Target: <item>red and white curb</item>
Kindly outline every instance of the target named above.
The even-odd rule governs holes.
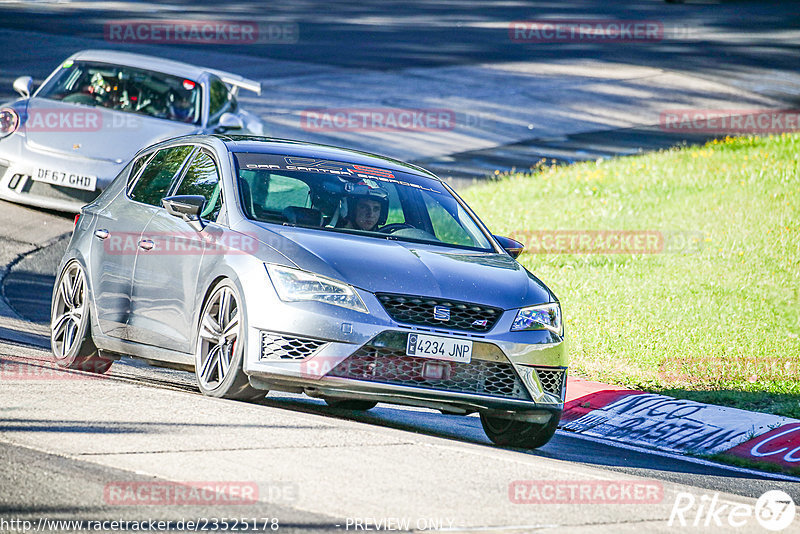
[[[778,465],[784,468],[800,468],[800,420],[779,416],[707,404],[622,388],[601,383],[570,377],[568,381],[567,400],[559,428],[584,435],[621,442],[626,444],[681,454],[710,454],[721,453]]]

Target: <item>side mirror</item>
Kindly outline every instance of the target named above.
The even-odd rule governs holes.
[[[224,132],[230,130],[244,129],[244,124],[241,118],[231,113],[226,112],[221,115],[218,125],[216,129],[217,132]]]
[[[512,258],[516,258],[523,252],[524,248],[523,244],[513,239],[507,237],[499,236],[493,236],[503,249],[510,254]]]
[[[181,218],[190,224],[194,223],[199,225],[200,231],[205,227],[200,216],[206,203],[206,199],[202,196],[198,195],[177,195],[163,198],[161,202],[164,207],[170,215]]]
[[[33,81],[32,77],[28,76],[23,76],[16,79],[13,83],[13,87],[15,91],[25,98],[29,98],[31,94],[33,87]]]

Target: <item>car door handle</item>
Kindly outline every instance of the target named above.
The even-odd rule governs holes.
[[[143,239],[139,241],[139,247],[144,250],[148,251],[154,248],[154,244],[156,244],[151,240],[147,239]]]
[[[104,229],[97,229],[94,233],[95,237],[99,238],[99,239],[103,240],[109,237],[110,234],[108,230]]]

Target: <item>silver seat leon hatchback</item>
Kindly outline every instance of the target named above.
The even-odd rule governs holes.
[[[103,373],[122,355],[193,371],[202,394],[245,401],[263,398],[269,390],[301,393],[320,398],[338,409],[367,410],[382,402],[435,409],[450,414],[478,414],[489,438],[498,445],[534,448],[545,444],[555,432],[564,403],[566,384],[566,354],[560,305],[553,292],[515,260],[523,246],[512,239],[494,236],[449,186],[422,168],[383,157],[329,146],[251,136],[195,135],[171,139],[141,150],[97,199],[83,208],[57,275],[52,304],[51,337],[55,360],[64,367]]]

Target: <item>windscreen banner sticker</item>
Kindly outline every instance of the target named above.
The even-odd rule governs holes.
[[[377,168],[370,167],[359,165],[353,165],[353,170],[357,172],[374,176],[378,177],[389,178],[395,178],[391,171],[386,170]]]
[[[241,168],[248,170],[288,171],[316,173],[355,179],[372,179],[384,182],[391,183],[437,193],[438,191],[418,184],[397,179],[392,171],[373,167],[320,159],[288,156],[280,157],[258,154],[237,154]],[[247,160],[257,160],[258,162],[248,163]]]

